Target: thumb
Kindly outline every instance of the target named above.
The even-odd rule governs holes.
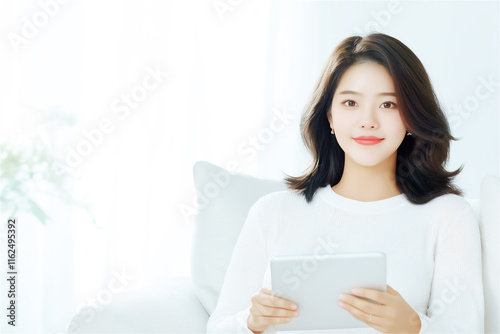
[[[388,293],[392,295],[399,295],[398,291],[397,291],[391,287],[391,286],[387,284],[387,293]]]

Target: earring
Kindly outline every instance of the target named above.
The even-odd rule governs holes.
[[[331,134],[334,134],[333,130],[331,130]]]
[[[407,134],[407,136],[412,135],[409,131]]]

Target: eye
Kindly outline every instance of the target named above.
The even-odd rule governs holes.
[[[387,105],[393,105],[394,107],[394,108],[398,106],[394,103],[389,101],[387,101],[383,103],[382,106]]]
[[[344,105],[346,104],[347,101],[348,105],[345,106],[351,107],[353,107],[356,105],[351,105],[354,104],[355,104],[355,102],[351,100],[347,100],[341,103]],[[350,104],[351,102],[353,103],[351,104]]]
[[[383,106],[384,109],[390,109],[392,104],[392,108],[396,108],[397,106],[396,104],[390,101],[386,101],[380,106]],[[354,107],[356,106],[356,102],[352,100],[345,100],[347,101],[343,101],[342,104],[348,107]]]

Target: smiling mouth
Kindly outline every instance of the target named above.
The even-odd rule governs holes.
[[[374,145],[379,143],[384,139],[382,138],[378,138],[374,137],[368,138],[359,137],[357,138],[353,138],[356,142],[362,145]]]

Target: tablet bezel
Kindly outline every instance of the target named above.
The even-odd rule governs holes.
[[[351,294],[352,287],[362,287],[374,289],[386,292],[387,277],[386,254],[380,251],[371,251],[367,252],[344,252],[321,254],[288,255],[274,256],[270,261],[272,294],[292,301],[298,305],[299,317],[292,317],[292,322],[274,325],[276,330],[283,331],[329,329],[365,328],[370,326],[354,317],[346,310],[337,305],[338,297],[341,293]],[[293,278],[294,283],[292,286],[290,278]]]

